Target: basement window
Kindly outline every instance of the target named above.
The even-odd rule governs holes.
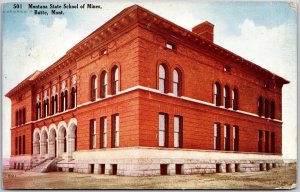
[[[161,175],[167,175],[168,164],[160,164],[160,171]]]
[[[173,50],[177,49],[176,48],[176,47],[175,43],[171,42],[166,42],[166,48]]]

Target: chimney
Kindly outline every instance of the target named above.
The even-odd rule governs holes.
[[[204,22],[192,28],[192,32],[209,41],[213,42],[214,36],[214,31],[213,33],[214,26],[213,24],[207,21]]]

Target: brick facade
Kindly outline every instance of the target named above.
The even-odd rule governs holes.
[[[216,155],[225,151],[225,145],[228,145],[226,153],[235,153],[235,160],[239,162],[239,154],[249,154],[249,160],[256,155],[264,155],[274,162],[278,163],[282,153],[282,86],[288,81],[244,59],[213,43],[213,24],[205,22],[195,27],[192,32],[184,29],[136,5],[125,9],[72,48],[60,59],[42,72],[37,71],[27,78],[5,95],[12,100],[11,148],[12,166],[16,163],[29,164],[28,167],[49,158],[59,158],[58,166],[66,170],[70,168],[80,171],[86,172],[105,163],[105,157],[101,157],[101,151],[113,150],[115,142],[119,143],[118,150],[136,147],[141,150],[154,149],[192,150],[191,152],[207,151]],[[99,164],[82,164],[82,154],[96,151],[100,156]],[[26,123],[15,123],[21,117],[16,114],[18,110],[26,107]],[[217,122],[219,126],[219,150],[215,149],[215,131],[214,126]],[[160,132],[159,114],[166,114],[167,120],[164,125],[164,132]],[[127,170],[125,164],[120,163],[124,175],[137,175],[132,167]],[[25,151],[19,152],[19,136],[25,140]],[[263,114],[259,115],[259,97],[263,98],[262,107]],[[186,173],[197,173],[190,170],[195,165],[186,164]],[[166,147],[158,147],[163,134]],[[220,107],[214,100],[216,91],[219,95]],[[216,170],[216,161],[208,158],[214,164],[206,166]],[[174,117],[180,117],[181,125],[175,125]],[[154,171],[143,175],[158,174],[160,169],[156,167]],[[160,90],[160,81],[164,83],[164,94]],[[180,148],[174,149],[178,137]],[[160,78],[160,72],[162,65],[165,73]],[[227,144],[225,138],[225,124],[227,128]],[[22,161],[22,156],[31,157]],[[214,90],[218,82],[219,91]],[[245,162],[241,167],[246,167],[249,163]],[[264,158],[261,163],[266,163],[268,159]],[[113,120],[117,114],[119,121]],[[226,166],[222,160],[222,170]],[[260,143],[259,134],[260,130],[262,134]],[[48,99],[48,107],[44,104]],[[234,167],[234,163],[226,168]],[[104,117],[106,124],[102,125]],[[96,126],[92,132],[91,126]],[[53,100],[57,94],[57,101]],[[46,117],[44,110],[48,110]],[[178,126],[180,130],[175,134]],[[107,143],[104,150],[103,143]],[[258,151],[261,144],[262,151]],[[40,111],[40,117],[36,114]]]

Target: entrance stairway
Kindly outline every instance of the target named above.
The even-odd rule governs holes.
[[[45,159],[45,160],[40,162],[36,164],[30,169],[27,171],[32,172],[34,172],[43,173],[51,171],[51,170],[55,170],[56,168],[56,164],[58,161],[58,159],[56,158],[52,159]]]

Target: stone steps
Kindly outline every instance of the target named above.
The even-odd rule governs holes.
[[[40,163],[36,166],[32,168],[28,171],[33,172],[43,173],[48,171],[48,169],[53,162],[57,160],[55,159],[48,159]]]

